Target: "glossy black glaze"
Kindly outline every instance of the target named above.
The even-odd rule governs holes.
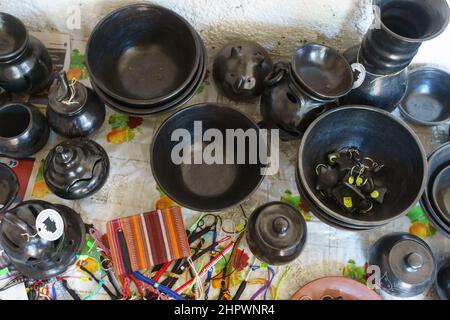
[[[381,238],[370,248],[368,265],[379,267],[382,275],[380,284],[382,290],[392,295],[399,297],[412,297],[423,293],[433,284],[436,274],[436,263],[432,251],[425,241],[409,233],[392,233]]]
[[[101,90],[113,98],[126,103],[137,105],[146,105],[160,103],[172,98],[182,91],[193,79],[199,66],[201,51],[201,44],[197,34],[187,21],[177,14],[165,8],[151,4],[140,3],[123,7],[111,13],[98,23],[91,34],[86,49],[86,63],[91,78]]]
[[[308,93],[304,90],[300,88],[291,75],[289,63],[278,63],[274,66],[274,70],[265,81],[266,87],[261,98],[260,109],[264,125],[270,128],[277,128],[281,130],[280,135],[283,140],[298,139],[301,137],[311,122],[329,109],[333,107],[333,100],[324,100]]]
[[[448,258],[445,260],[440,264],[436,278],[436,289],[438,294],[442,301],[443,300],[450,300],[450,258]]]
[[[432,195],[431,199],[435,206],[440,218],[450,227],[450,165],[438,173],[432,185]]]
[[[66,199],[81,199],[90,196],[99,190],[105,183],[109,174],[109,159],[104,149],[94,141],[85,139],[67,140],[53,148],[49,153],[45,160],[44,167],[44,178],[50,190],[59,197]]]
[[[0,106],[7,103],[11,101],[11,95],[10,93],[6,91],[1,88],[0,89]]]
[[[272,70],[273,66],[272,60],[266,50],[256,42],[242,40],[229,43],[222,48],[215,58],[213,68],[213,76],[216,86],[221,94],[230,99],[238,101],[243,101],[255,99],[261,95],[264,89],[263,81]]]
[[[361,86],[353,90],[347,95],[339,99],[340,105],[352,105],[356,104],[365,105],[376,107],[390,112],[394,111],[404,96],[406,92],[408,84],[408,70],[405,69],[399,73],[388,76],[381,76],[367,73],[364,81]],[[355,46],[346,51],[344,55],[350,64],[356,63],[359,46]]]
[[[225,144],[225,129],[232,129],[255,130],[256,136],[260,130],[251,119],[232,108],[209,103],[192,106],[179,111],[168,118],[160,127],[155,134],[150,151],[151,167],[155,180],[165,194],[184,207],[199,211],[219,211],[236,205],[246,199],[258,188],[264,177],[261,173],[263,165],[259,163],[255,164],[238,164],[235,158],[232,164],[213,164],[209,165],[202,161],[202,164],[190,164],[182,163],[178,165],[173,163],[171,156],[172,150],[180,141],[171,141],[172,134],[175,129],[185,129],[191,134],[191,144],[194,144],[193,137],[194,121],[202,121],[202,128],[203,132],[211,128],[218,129],[223,135]],[[249,146],[246,142],[245,149],[248,158]],[[204,148],[209,143],[202,143]],[[191,149],[191,155],[195,151]],[[226,156],[226,148],[223,155]]]
[[[310,200],[328,215],[344,223],[373,228],[390,222],[406,214],[419,200],[425,188],[427,179],[427,163],[423,148],[416,134],[402,121],[382,110],[375,108],[363,106],[348,106],[335,109],[326,113],[312,123],[304,135],[299,149],[298,166],[299,178]],[[385,165],[386,184],[390,192],[386,197],[383,205],[375,206],[373,210],[366,214],[347,213],[333,200],[324,198],[316,188],[316,167],[319,163],[323,163],[326,155],[346,147],[356,148],[363,154],[369,155],[380,163]]]
[[[202,51],[199,69],[192,83],[191,83],[178,95],[172,99],[165,102],[153,105],[132,105],[121,102],[109,96],[98,87],[92,79],[90,79],[92,87],[104,103],[109,107],[115,111],[121,113],[134,116],[149,116],[162,113],[172,108],[178,107],[188,102],[196,93],[198,89],[203,82],[206,72],[207,57],[206,50],[201,40],[202,46]]]
[[[23,103],[15,102],[0,106],[0,154],[14,158],[25,158],[34,154],[43,148],[47,142],[50,130],[45,117],[36,107],[28,103]]]
[[[439,213],[432,195],[433,193],[433,186],[437,177],[442,170],[450,166],[450,142],[439,147],[428,156],[428,184],[420,201],[421,206],[428,217],[433,224],[442,234],[448,238],[450,238],[450,224],[447,223],[447,219]]]
[[[406,119],[415,123],[426,126],[436,126],[447,122],[450,118],[450,74],[442,70],[430,67],[425,67],[412,70],[409,74],[408,81],[408,87],[405,95],[399,106],[402,114]]]
[[[64,71],[51,87],[49,93],[49,101],[47,109],[47,119],[51,128],[56,132],[61,135],[68,138],[76,138],[89,136],[98,130],[102,125],[105,119],[106,110],[104,104],[97,95],[97,94],[79,82],[76,82],[73,88],[75,95],[72,101],[68,104],[67,102],[71,95],[68,82]]]
[[[446,28],[449,22],[450,13],[448,4],[446,0],[374,0],[374,5],[378,6],[379,10],[375,10],[374,27],[369,29],[362,42],[359,60],[366,68],[370,72],[376,74],[387,75],[399,72],[408,67],[418,50],[422,42],[433,39],[442,33]]]
[[[0,87],[11,92],[20,92],[34,93],[44,88],[48,85],[52,72],[52,63],[50,55],[44,45],[36,38],[28,34],[27,30],[20,20],[9,14],[0,12],[0,43]]]
[[[8,166],[0,162],[0,214],[5,212],[17,202],[19,201],[18,193],[19,191],[19,184],[18,179],[16,175],[12,169]]]
[[[251,215],[247,223],[246,236],[248,245],[253,254],[260,260],[272,265],[281,265],[289,263],[296,259],[300,254],[305,244],[307,235],[307,226],[302,214],[294,207],[288,204],[281,202],[271,202],[257,208]]]
[[[77,255],[80,254],[85,245],[85,226],[78,213],[68,207],[61,205],[54,205],[44,201],[33,200],[23,202],[18,206],[6,213],[0,226],[0,244],[9,258],[13,266],[21,273],[28,278],[42,280],[49,279],[65,272],[77,259]],[[36,236],[29,239],[23,234],[27,233],[31,236],[36,235],[37,231],[35,225],[36,218],[40,212],[46,209],[52,209],[57,211],[63,219],[64,225],[64,233],[62,237],[55,241],[48,241]]]

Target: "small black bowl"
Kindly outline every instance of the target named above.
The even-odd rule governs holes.
[[[250,146],[248,142],[245,143],[246,159],[245,164],[237,164],[236,158],[237,154],[235,145],[233,164],[207,164],[203,161],[199,164],[174,163],[171,156],[175,146],[179,144],[179,140],[172,141],[172,135],[177,128],[191,135],[191,140],[186,143],[191,147],[187,155],[192,159],[195,153],[200,147],[204,148],[209,144],[202,141],[194,142],[194,121],[202,121],[202,134],[209,129],[218,129],[223,135],[223,158],[228,154],[225,146],[227,129],[255,130],[259,146],[259,128],[252,120],[240,112],[232,108],[210,103],[195,105],[181,110],[170,116],[160,127],[155,134],[151,148],[151,167],[155,180],[165,194],[184,207],[199,211],[219,211],[237,205],[246,199],[258,188],[264,177],[261,172],[265,168],[258,160],[255,164],[249,164],[248,158]]]
[[[353,72],[351,67],[343,55],[335,49],[319,44],[311,43],[299,48],[294,54],[291,62],[293,74],[302,87],[315,95],[325,99],[335,99],[344,96],[350,92],[353,86]]]
[[[310,199],[322,210],[337,220],[350,224],[372,228],[386,224],[406,214],[419,200],[425,188],[428,174],[426,157],[422,145],[412,129],[389,113],[380,109],[364,106],[348,106],[335,109],[321,116],[309,127],[304,136],[299,151],[298,164],[299,178]],[[385,165],[386,185],[389,191],[383,204],[374,206],[373,210],[366,214],[346,213],[333,199],[325,199],[316,188],[316,166],[325,161],[326,155],[342,148],[357,148],[363,155],[373,157],[377,162]]]
[[[437,126],[450,120],[450,74],[442,70],[429,67],[414,69],[408,76],[408,88],[404,97],[399,106],[402,115],[409,121],[425,126]]]
[[[19,186],[18,178],[12,169],[8,166],[0,162],[0,214],[5,212],[18,200]]]
[[[99,88],[110,96],[125,103],[146,105],[160,103],[175,96],[187,86],[193,79],[200,63],[201,45],[198,35],[185,19],[174,12],[165,8],[150,4],[136,4],[123,7],[111,13],[98,23],[91,34],[86,47],[86,64],[91,77]]]

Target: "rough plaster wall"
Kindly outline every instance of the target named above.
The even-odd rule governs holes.
[[[210,49],[216,49],[233,39],[245,38],[257,41],[279,56],[290,56],[295,49],[305,42],[310,41],[323,43],[343,49],[359,42],[362,35],[370,24],[372,19],[371,0],[156,0],[151,2],[165,6],[176,11],[190,21],[200,33]],[[15,15],[22,19],[30,29],[35,31],[52,30],[71,33],[75,36],[87,36],[99,19],[112,10],[123,5],[137,2],[132,0],[0,0],[0,11],[5,11]],[[450,42],[450,29],[445,34],[423,46],[416,61],[439,64],[450,68],[450,60],[446,48]],[[80,6],[82,17],[80,30],[68,30],[66,23],[70,6]]]

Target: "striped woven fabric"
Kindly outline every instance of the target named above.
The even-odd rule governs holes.
[[[175,208],[165,209],[114,220],[107,223],[107,232],[114,268],[118,275],[130,274],[135,271],[148,269],[152,266],[162,264],[174,260],[190,256],[190,251],[180,207],[173,207]]]

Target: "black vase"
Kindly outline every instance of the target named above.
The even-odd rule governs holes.
[[[346,96],[340,99],[340,104],[360,104],[374,106],[392,112],[397,106],[406,92],[407,84],[407,68],[416,55],[422,43],[436,37],[442,33],[448,25],[450,17],[450,11],[446,0],[374,0],[375,15],[373,25],[365,35],[360,46],[350,48],[345,55],[350,64],[359,63],[364,67],[366,76],[360,87],[353,90]]]
[[[21,21],[15,17],[9,14],[0,12],[0,52],[0,88],[10,92],[25,93],[32,93],[37,92],[46,87],[49,83],[52,72],[52,63],[50,55],[44,45],[36,38],[30,35]]]

